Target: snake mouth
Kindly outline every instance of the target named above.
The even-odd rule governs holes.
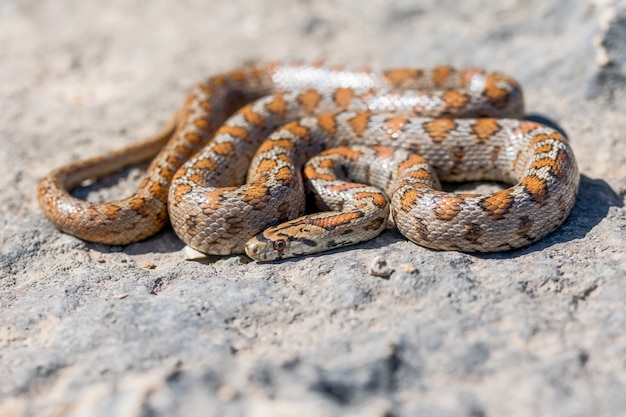
[[[244,249],[247,256],[254,260],[259,260],[260,258],[260,252],[259,245],[252,239],[251,241],[247,242]]]

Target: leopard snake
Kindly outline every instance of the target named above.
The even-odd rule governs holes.
[[[227,255],[245,252],[259,262],[331,249],[372,238],[382,231],[389,220],[411,241],[433,249],[488,252],[508,250],[530,244],[555,230],[567,218],[576,198],[579,176],[575,158],[566,138],[548,126],[521,119],[524,113],[522,91],[515,80],[503,74],[472,68],[457,70],[446,66],[425,70],[399,68],[378,72],[297,63],[252,65],[210,78],[194,86],[183,107],[160,133],[138,144],[101,156],[68,164],[52,171],[38,182],[38,198],[42,211],[60,230],[88,241],[117,245],[129,244],[154,235],[170,220],[177,235],[190,247],[207,254]],[[110,202],[88,202],[74,197],[68,192],[83,182],[149,159],[153,159],[136,191],[128,198]],[[440,190],[438,178],[444,181],[496,180],[515,185],[490,194],[449,193]],[[317,204],[328,211],[304,216],[305,188],[314,192]],[[302,181],[303,166],[307,185]]]

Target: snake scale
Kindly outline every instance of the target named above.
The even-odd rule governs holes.
[[[373,238],[385,227],[388,219],[412,242],[435,249],[467,251],[501,251],[528,245],[558,228],[570,212],[576,197],[579,179],[575,158],[567,140],[557,131],[542,124],[523,120],[523,96],[517,81],[503,74],[472,68],[457,70],[447,66],[424,70],[398,68],[380,72],[295,63],[251,65],[209,79],[194,86],[185,104],[163,131],[139,144],[101,156],[59,167],[40,180],[38,188],[39,203],[44,214],[63,231],[89,241],[121,246],[154,235],[170,220],[177,235],[191,247],[203,253],[225,255],[245,252],[256,261],[272,260],[330,249]],[[114,202],[88,202],[74,197],[68,192],[87,179],[102,177],[123,167],[153,158],[136,191],[130,197]],[[457,194],[440,191],[439,181],[496,180],[515,185],[491,194]],[[304,216],[305,188],[315,193],[319,206],[330,211]]]

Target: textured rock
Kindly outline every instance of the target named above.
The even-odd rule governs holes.
[[[283,1],[223,0],[78,2],[67,0],[36,2],[3,0],[0,5],[0,164],[4,168],[0,188],[0,416],[168,416],[173,415],[256,416],[619,416],[626,410],[626,280],[626,142],[624,138],[624,1],[446,1]],[[156,131],[182,101],[188,88],[203,77],[254,60],[299,59],[381,68],[397,66],[470,65],[507,71],[525,86],[528,114],[553,122],[568,133],[582,172],[580,194],[569,219],[557,232],[530,247],[506,253],[482,255],[429,251],[387,231],[371,242],[329,253],[275,264],[254,264],[242,256],[185,261],[182,244],[169,229],[146,241],[122,247],[89,244],[58,232],[38,211],[34,190],[38,178],[59,164],[113,149]],[[129,194],[141,171],[132,169],[76,193],[95,201]],[[383,260],[387,278],[372,276],[373,260]]]
[[[626,11],[623,5],[616,1],[603,5],[599,21],[602,31],[594,40],[596,51],[596,62],[599,68],[590,85],[589,95],[592,99],[603,95],[612,101],[619,100],[622,104],[626,102],[624,95],[624,86],[626,82]]]

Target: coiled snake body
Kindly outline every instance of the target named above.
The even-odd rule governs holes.
[[[316,65],[268,65],[242,68],[195,85],[183,108],[160,134],[144,142],[104,156],[73,163],[54,170],[39,182],[39,201],[44,214],[62,230],[89,241],[120,245],[142,240],[161,229],[169,217],[178,236],[190,246],[204,253],[225,255],[245,252],[256,260],[270,260],[342,246],[373,237],[384,228],[389,213],[387,198],[391,199],[391,220],[407,238],[426,247],[466,251],[501,251],[530,244],[556,229],[569,214],[578,189],[578,171],[572,151],[564,136],[544,125],[519,119],[523,114],[522,94],[516,81],[504,75],[475,69],[457,71],[443,66],[428,71],[397,69],[379,73],[365,70],[353,71]],[[67,191],[86,180],[150,158],[155,157],[134,195],[116,202],[94,203],[74,198]],[[512,187],[489,195],[446,193],[438,190],[437,176],[446,181],[487,179],[515,183]],[[308,189],[317,188],[321,206],[336,211],[296,218],[304,213],[304,188],[300,171],[307,160],[322,151],[339,146],[306,167]],[[349,181],[366,182],[384,190],[384,195],[375,189]]]

